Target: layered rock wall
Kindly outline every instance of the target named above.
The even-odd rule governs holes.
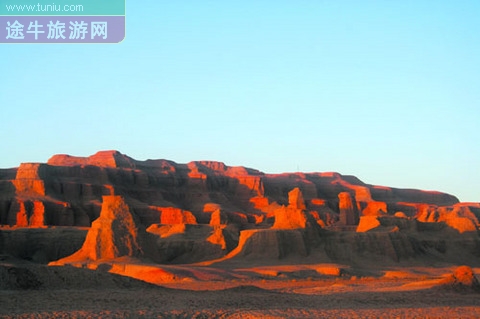
[[[103,195],[121,195],[146,227],[155,223],[210,223],[213,210],[205,211],[205,205],[215,205],[229,221],[238,225],[261,224],[268,227],[282,219],[279,209],[282,205],[289,211],[284,216],[294,216],[293,211],[299,210],[314,218],[319,226],[357,226],[360,215],[390,216],[400,212],[411,218],[417,218],[443,222],[468,231],[478,227],[480,208],[468,206],[473,215],[477,216],[477,221],[471,217],[459,216],[456,220],[436,218],[436,214],[442,214],[442,209],[448,210],[458,204],[458,200],[453,196],[445,193],[383,187],[366,184],[352,176],[346,176],[336,173],[312,173],[266,174],[253,169],[241,167],[230,167],[221,162],[199,161],[181,164],[166,160],[156,160],[138,161],[116,151],[103,151],[88,157],[77,157],[66,155],[54,155],[46,164],[30,163],[21,164],[18,169],[0,170],[0,224],[22,227],[57,226],[90,226],[100,213]],[[303,197],[294,196],[297,203],[290,202],[289,193],[294,190]],[[437,211],[433,215],[424,211]]]

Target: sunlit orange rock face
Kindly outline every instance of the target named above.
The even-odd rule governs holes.
[[[305,210],[306,208],[304,200],[303,195],[300,189],[297,187],[288,193],[289,203],[289,207],[300,210]]]
[[[173,207],[164,207],[160,208],[154,208],[160,212],[160,224],[197,224],[196,218],[191,212],[177,208]]]
[[[41,164],[22,164],[17,170],[15,179],[12,182],[15,192],[16,198],[10,204],[9,212],[5,213],[7,216],[7,223],[17,225],[23,227],[34,226],[32,227],[45,226],[45,207],[40,198],[45,197],[45,187],[43,179],[45,170],[45,166]]]
[[[21,165],[18,170],[16,177],[13,183],[17,192],[17,193],[34,196],[45,196],[45,188],[43,179],[45,170],[45,165],[39,164],[35,164],[27,163]]]
[[[457,205],[443,207],[439,207],[428,205],[422,205],[419,210],[416,220],[427,223],[435,223],[442,222],[461,233],[468,232],[476,232],[479,224],[478,214],[476,214],[472,211],[478,212],[478,208],[474,206],[469,207],[461,204],[455,204]]]
[[[82,248],[74,254],[58,262],[58,264],[87,260],[94,261],[104,259],[114,259],[120,257],[143,257],[144,253],[142,240],[145,242],[146,232],[135,219],[130,210],[130,209],[121,196],[103,196],[103,202],[100,217],[93,222]]]
[[[277,229],[304,229],[312,226],[312,217],[305,212],[306,208],[302,193],[298,187],[289,192],[289,205],[278,208],[275,212],[275,221],[272,228]]]
[[[380,216],[386,214],[388,210],[387,208],[387,204],[384,202],[375,201],[371,201],[366,204],[366,206],[362,211],[362,215],[367,216]]]
[[[131,158],[116,151],[101,151],[89,157],[76,157],[68,155],[55,155],[48,160],[47,164],[55,166],[83,166],[87,165],[103,167],[109,167],[116,168],[120,167],[125,168],[134,168],[136,162]]]
[[[223,212],[219,209],[217,209],[211,214],[210,225],[214,226],[225,225],[229,223],[228,215]]]
[[[32,227],[45,226],[44,216],[45,212],[45,208],[42,202],[34,200],[35,201],[23,201],[15,202],[19,206],[14,210],[17,210],[16,219],[16,224],[21,227],[26,227],[30,226]]]
[[[165,159],[138,161],[116,151],[103,151],[88,157],[55,155],[46,163],[25,163],[16,168],[0,170],[0,225],[8,225],[13,227],[1,227],[0,250],[22,258],[47,261],[60,259],[59,263],[98,263],[102,260],[125,258],[145,259],[163,263],[183,263],[208,262],[215,259],[242,258],[257,260],[264,258],[315,257],[327,262],[336,261],[349,262],[377,256],[382,263],[386,257],[395,262],[426,256],[436,256],[441,260],[456,260],[465,256],[478,259],[480,203],[461,203],[453,196],[445,193],[393,188],[367,184],[354,177],[331,172],[323,173],[300,173],[266,174],[251,168],[228,166],[221,162],[201,161],[179,164]],[[75,234],[75,245],[45,250],[45,243],[62,242],[68,234]],[[29,233],[35,234],[33,246],[23,234]],[[88,228],[45,226],[84,226]],[[80,238],[86,234],[82,248]],[[63,260],[69,253],[77,252]]]
[[[357,226],[361,216],[392,216],[401,211],[408,218],[427,223],[443,223],[464,233],[477,230],[480,208],[472,204],[458,204],[458,200],[449,194],[408,189],[399,189],[366,184],[355,177],[332,173],[300,173],[266,174],[254,169],[228,166],[221,162],[207,161],[195,161],[184,165],[163,159],[139,161],[117,151],[101,151],[89,157],[77,157],[66,155],[54,155],[46,164],[36,163],[24,163],[17,168],[0,170],[0,224],[22,227],[61,226],[89,226],[100,216],[103,195],[121,195],[145,227],[155,224],[234,224],[242,226],[257,225],[264,227],[286,228],[305,227],[306,219],[313,220],[322,227],[339,226]]]
[[[375,216],[361,216],[359,224],[356,230],[358,232],[366,232],[372,230],[381,226],[380,220]]]

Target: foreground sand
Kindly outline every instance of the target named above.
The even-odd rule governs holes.
[[[216,280],[191,280],[171,281],[158,286],[111,274],[67,267],[42,267],[30,265],[21,265],[35,275],[27,275],[32,289],[6,288],[0,290],[0,318],[105,318],[112,317],[135,318],[141,317],[148,318],[323,318],[476,318],[480,317],[480,294],[468,291],[461,293],[440,288],[438,283],[446,269],[414,269],[385,271],[381,277],[370,276],[362,277],[353,276],[343,277],[328,276],[318,277],[302,277],[305,272],[295,271],[295,266],[284,267],[267,274],[264,268],[240,269],[244,273],[255,273],[240,279]],[[3,269],[12,272],[13,265]],[[285,275],[281,269],[293,271]],[[31,282],[42,282],[35,286]]]
[[[250,287],[242,287],[227,291],[205,292],[179,291],[168,291],[160,289],[106,290],[66,290],[15,292],[1,292],[2,307],[1,308],[2,318],[78,318],[89,317],[94,318],[117,317],[202,318],[320,318],[324,317],[337,318],[390,318],[394,317],[409,318],[475,318],[480,316],[478,296],[468,295],[459,296],[451,293],[400,292],[382,293],[338,293],[309,295],[263,291]]]

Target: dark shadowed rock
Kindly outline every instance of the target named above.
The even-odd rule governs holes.
[[[339,218],[339,223],[342,225],[357,225],[359,220],[358,212],[355,199],[349,192],[342,192],[338,195],[339,201],[339,209],[340,213]]]

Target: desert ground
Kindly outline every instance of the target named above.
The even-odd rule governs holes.
[[[446,279],[455,271],[455,267],[403,267],[375,270],[332,264],[309,264],[303,265],[287,264],[271,266],[250,266],[244,263],[207,266],[180,265],[157,268],[175,276],[156,277],[151,267],[146,269],[142,276],[151,281],[158,281],[154,284],[98,270],[81,269],[68,266],[57,267],[34,264],[5,257],[1,265],[0,318],[217,318],[476,318],[480,317],[480,293],[470,286],[463,287],[446,284]],[[480,273],[480,268],[472,268],[477,277]]]

